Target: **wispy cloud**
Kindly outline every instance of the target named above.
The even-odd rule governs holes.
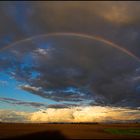
[[[3,80],[0,80],[0,87],[3,86],[7,86],[8,84],[8,82]]]
[[[1,96],[0,101],[3,102],[8,103],[14,105],[20,105],[27,106],[31,106],[36,108],[47,107],[47,105],[42,103],[34,102],[29,102],[15,99],[11,98],[2,98]]]
[[[33,102],[19,100],[11,98],[4,98],[0,97],[0,102],[4,102],[12,105],[17,105],[18,106],[19,105],[24,106],[28,106],[33,107],[37,109],[38,108],[46,109],[47,108],[57,108],[55,109],[62,108],[68,108],[78,106],[77,104],[62,103],[52,104],[45,103]]]

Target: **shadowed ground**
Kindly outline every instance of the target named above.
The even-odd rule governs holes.
[[[68,139],[62,135],[59,131],[44,131],[42,132],[37,132],[29,134],[22,135],[20,136],[15,136],[7,138],[4,139],[9,140],[19,140],[24,139],[22,140],[31,139],[39,139],[37,140],[42,139]]]
[[[23,140],[30,139],[55,139],[140,139],[140,124],[19,124],[5,123],[1,123],[0,126],[0,139],[10,140],[25,139]]]

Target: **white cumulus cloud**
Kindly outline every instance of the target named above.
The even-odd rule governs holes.
[[[55,109],[51,108],[44,110],[38,111],[31,114],[29,118],[31,122],[95,122],[120,121],[132,121],[137,120],[140,118],[140,114],[139,110],[127,109],[112,107],[91,106],[90,106],[86,106],[88,107],[76,107],[59,109]]]
[[[80,107],[62,108],[50,108],[33,112],[24,112],[16,111],[4,110],[0,110],[0,120],[3,122],[33,122],[31,123],[38,122],[131,122],[135,121],[140,122],[140,110],[136,109],[121,108],[115,107],[111,107],[93,106],[88,106],[82,107],[84,106],[78,106]]]

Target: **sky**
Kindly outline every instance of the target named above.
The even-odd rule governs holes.
[[[131,122],[135,121],[140,122],[140,34],[140,2],[136,1],[128,1],[99,2],[95,1],[91,2],[80,2],[76,1],[63,2],[52,1],[40,2],[16,2],[4,1],[0,3],[0,87],[0,121],[5,122],[81,122],[107,122],[126,121]]]

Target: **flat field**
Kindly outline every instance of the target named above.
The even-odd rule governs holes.
[[[18,123],[0,123],[0,139],[16,140],[17,139],[40,139],[40,140],[44,139],[48,140],[46,139],[132,139],[132,140],[136,139],[140,139],[140,125],[139,123],[131,124],[88,124],[75,124],[53,124],[41,123],[43,124],[38,123],[34,124]]]

